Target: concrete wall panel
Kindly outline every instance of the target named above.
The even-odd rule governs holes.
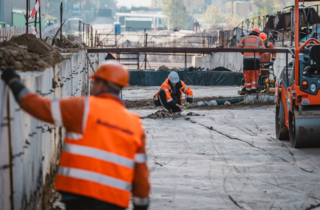
[[[7,89],[2,81],[0,81],[0,117],[1,121],[0,134],[0,203],[1,209],[11,209],[10,196],[13,195],[14,210],[29,209],[38,209],[41,204],[41,200],[50,199],[46,196],[51,188],[48,187],[54,177],[54,172],[57,167],[64,133],[62,128],[45,123],[35,119],[21,110],[19,106],[15,101],[12,94]],[[47,69],[43,72],[23,72],[20,74],[23,82],[30,90],[48,98],[58,98],[83,95],[87,93],[88,78],[85,52],[83,51],[73,55],[68,59],[52,68]],[[10,113],[10,127],[7,121],[7,117]],[[7,98],[9,98],[9,108],[7,105]],[[12,148],[12,153],[10,156],[10,148]]]

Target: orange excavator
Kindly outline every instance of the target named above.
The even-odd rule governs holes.
[[[295,0],[295,20],[294,24],[295,28],[295,53],[292,53],[293,61],[287,64],[281,73],[279,80],[276,82],[275,97],[276,110],[275,123],[276,137],[280,140],[286,140],[290,139],[291,145],[294,148],[320,147],[320,81],[320,42],[316,39],[312,38],[306,41],[303,45],[299,47],[299,2],[313,2],[309,0]]]

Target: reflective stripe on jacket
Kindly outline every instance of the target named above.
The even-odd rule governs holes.
[[[264,49],[265,47],[263,42],[261,38],[257,36],[253,35],[249,35],[245,37],[244,37],[240,42],[237,47],[237,48],[252,49]],[[252,59],[257,58],[255,59],[260,59],[260,54],[262,53],[245,52],[244,55],[244,59]]]
[[[271,60],[275,61],[276,59],[277,53],[262,53],[261,56],[261,63],[263,68],[265,64],[269,64]],[[275,49],[274,45],[270,42],[267,42],[266,48],[269,49]]]
[[[125,107],[114,100],[95,97],[86,97],[83,119],[83,129],[84,131],[82,135],[73,135],[69,133],[66,135],[65,142],[62,152],[55,186],[57,190],[63,191],[90,197],[127,208],[129,204],[130,193],[134,176],[135,163],[146,163],[146,153],[137,153],[138,149],[141,145],[141,136],[143,135],[142,124],[139,117],[127,111]],[[61,115],[57,104],[53,111],[53,119],[58,120]]]
[[[163,84],[161,86],[159,90],[154,96],[154,100],[158,100],[158,95],[160,91],[160,90],[164,90],[166,94],[167,103],[169,103],[173,101],[173,100],[171,96],[172,91],[171,87],[169,83],[169,78],[167,78]],[[182,87],[180,89],[180,103],[182,106],[182,93],[186,94],[187,95],[187,99],[191,99],[191,103],[193,98],[193,93],[190,87],[186,85],[183,81],[180,80]]]

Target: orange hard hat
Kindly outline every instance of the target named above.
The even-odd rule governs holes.
[[[120,86],[125,87],[129,86],[129,74],[128,70],[124,68],[124,66],[117,61],[115,60],[109,60],[102,62],[102,63],[97,69],[95,73],[88,78],[94,79],[95,78],[99,78],[115,84]]]
[[[256,32],[256,33],[260,34],[260,30],[257,28],[256,28],[252,30],[252,32]]]
[[[267,34],[263,33],[262,34],[261,32],[260,37],[264,42],[267,38]]]

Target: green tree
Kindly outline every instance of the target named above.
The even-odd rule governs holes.
[[[187,22],[189,16],[186,8],[184,4],[183,0],[163,0],[162,3],[162,7],[163,13],[166,17],[165,19],[165,23],[172,29],[184,29],[186,28],[188,23]]]
[[[207,9],[203,16],[203,20],[206,24],[207,23],[215,24],[224,22],[224,18],[225,18],[223,13],[221,12],[221,8],[217,6],[213,5],[210,5]]]
[[[192,12],[200,12],[206,7],[206,3],[205,0],[196,0],[198,1],[192,0],[184,0],[184,4],[186,5],[187,11]]]

